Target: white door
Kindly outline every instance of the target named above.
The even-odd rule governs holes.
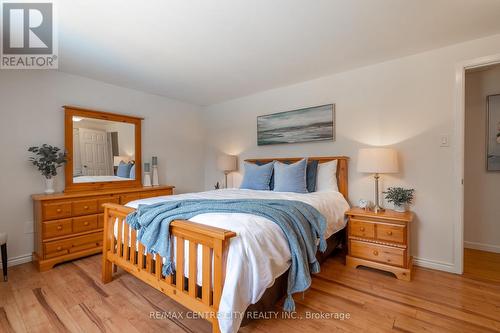
[[[80,128],[79,131],[80,146],[82,171],[84,176],[101,176],[110,175],[108,171],[110,167],[109,164],[107,150],[107,136],[105,131],[102,131],[90,129]]]

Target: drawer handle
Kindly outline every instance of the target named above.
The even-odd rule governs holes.
[[[387,231],[387,235],[391,236],[393,233],[392,231]]]
[[[61,251],[62,249],[61,245],[60,247],[59,245],[56,249],[57,251]]]
[[[379,252],[376,250],[374,250],[373,253],[373,255],[378,256]]]
[[[63,229],[62,225],[58,225],[57,228],[57,230],[62,230]]]
[[[55,211],[58,213],[61,213],[62,211],[63,210],[59,208]]]
[[[89,206],[84,206],[84,208],[83,206],[84,210],[88,210],[89,208]]]
[[[89,224],[89,222],[84,222],[84,226],[88,226]]]
[[[361,226],[360,231],[365,231],[365,229],[366,228],[362,227]]]

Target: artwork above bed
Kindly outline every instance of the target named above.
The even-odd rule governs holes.
[[[257,117],[257,130],[258,146],[264,145],[321,141],[334,141],[335,135],[335,105],[333,104],[319,106],[306,108],[261,116]]]

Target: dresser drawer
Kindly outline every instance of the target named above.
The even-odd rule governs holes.
[[[374,239],[375,235],[375,227],[374,223],[366,222],[364,221],[351,218],[349,222],[350,233],[350,237],[351,236]]]
[[[65,219],[63,220],[48,221],[42,222],[42,238],[47,239],[66,235],[71,234],[72,230],[72,219]]]
[[[134,194],[130,194],[122,195],[120,197],[120,204],[123,205],[124,205],[132,201],[138,200],[141,199],[141,193],[132,193]]]
[[[72,208],[73,212],[73,216],[85,215],[94,214],[98,212],[98,204],[96,199],[91,199],[87,200],[83,200],[75,201],[74,200]]]
[[[165,196],[172,195],[173,191],[170,189],[166,190],[148,191],[141,193],[141,198],[147,198]]]
[[[405,238],[406,228],[403,226],[384,224],[377,224],[376,229],[376,239],[382,241],[391,242],[401,244],[405,244]]]
[[[53,202],[51,203],[47,203],[43,204],[42,209],[42,215],[44,220],[50,220],[66,218],[72,216],[72,206],[71,202]]]
[[[120,198],[117,196],[115,197],[102,198],[98,199],[98,212],[103,214],[104,210],[103,204],[108,203],[120,204]]]
[[[73,232],[75,233],[87,231],[95,229],[99,228],[98,227],[98,217],[97,215],[93,215],[91,216],[77,217],[73,219]]]
[[[104,226],[104,214],[99,214],[98,217],[98,228],[103,228]]]
[[[77,237],[59,241],[48,242],[44,244],[45,258],[51,258],[67,254],[89,249],[96,248],[102,246],[102,233],[99,232],[88,235]]]
[[[358,241],[354,240],[350,240],[350,256],[361,258],[363,259],[375,261],[395,266],[404,267],[405,250],[404,249],[381,245]]]

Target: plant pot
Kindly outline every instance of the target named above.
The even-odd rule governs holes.
[[[47,194],[51,194],[55,193],[54,186],[54,178],[45,178],[45,193]]]
[[[396,212],[400,212],[403,213],[407,211],[408,209],[408,205],[406,204],[398,205],[394,204],[394,209]]]

